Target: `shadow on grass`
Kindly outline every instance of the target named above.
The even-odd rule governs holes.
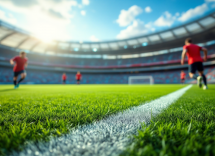
[[[12,89],[8,89],[0,90],[0,92],[5,92],[15,90],[17,89],[10,88]]]
[[[210,89],[212,88],[207,89],[210,90],[215,90],[215,88]]]

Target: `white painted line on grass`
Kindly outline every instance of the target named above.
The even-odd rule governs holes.
[[[68,134],[58,138],[52,138],[49,142],[45,143],[37,143],[39,144],[32,143],[27,146],[21,153],[14,152],[13,155],[28,156],[28,155],[35,156],[70,156],[68,155],[75,156],[113,156],[118,155],[125,150],[126,146],[132,141],[128,136],[132,134],[136,134],[137,130],[141,127],[141,122],[150,123],[151,115],[155,116],[174,102],[184,94],[187,90],[191,88],[191,85],[186,87],[162,97],[150,102],[140,106],[134,107],[123,112],[118,113],[107,118],[89,125],[82,126],[72,131]]]

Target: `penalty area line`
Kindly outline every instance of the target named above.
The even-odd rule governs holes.
[[[155,116],[159,114],[162,110],[166,108],[180,98],[192,85],[190,85],[181,89],[145,104],[125,110],[100,121],[87,125],[81,126],[76,129],[72,130],[69,134],[56,138],[51,138],[49,142],[43,143],[45,142],[35,143],[29,143],[25,149],[19,153],[15,152],[12,153],[13,156],[18,156],[16,155],[25,156],[29,155],[36,156],[40,155],[43,156],[57,156],[61,155],[68,156],[70,155],[75,156],[109,156],[118,155],[126,149],[132,139],[128,137],[129,135],[136,134],[137,130],[141,127],[141,123],[150,123],[151,119],[151,116]]]

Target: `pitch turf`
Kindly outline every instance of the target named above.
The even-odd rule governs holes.
[[[135,138],[134,142],[127,150],[127,151],[121,155],[143,156],[145,155],[150,156],[155,156],[159,155],[162,156],[167,155],[171,156],[172,155],[177,156],[204,155],[208,156],[211,155],[215,155],[215,90],[215,85],[210,85],[208,90],[204,91],[194,86],[183,96],[180,99],[165,110],[160,115],[153,119],[153,122],[147,126],[143,126],[143,128]]]
[[[97,120],[99,120],[112,114],[126,109],[130,107],[139,105],[145,102],[147,102],[167,94],[184,87],[180,85],[160,85],[146,86],[142,85],[138,86],[118,85],[82,85],[78,86],[72,85],[29,85],[27,86],[21,85],[19,89],[14,90],[11,85],[6,85],[4,86],[0,86],[0,154],[7,154],[12,150],[21,150],[21,147],[29,141],[33,141],[48,140],[50,136],[59,136],[68,132],[68,130],[78,125],[87,124]]]

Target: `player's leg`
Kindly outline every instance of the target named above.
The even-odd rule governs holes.
[[[190,65],[189,66],[189,74],[190,78],[192,78],[196,80],[197,80],[197,76],[196,73],[195,75],[196,71],[195,63],[194,63]]]
[[[16,88],[17,82],[17,77],[19,76],[15,75],[15,72],[14,74],[13,81],[15,90],[17,87]]]
[[[25,79],[26,75],[27,75],[25,71],[22,71],[21,75],[21,79],[18,81],[17,86],[18,88],[19,86],[19,84]]]
[[[185,79],[183,79],[182,82],[183,85],[185,83]]]
[[[19,72],[14,72],[13,82],[14,84],[14,89],[18,88],[17,87],[17,79],[19,75]]]
[[[197,75],[193,73],[189,73],[191,79],[192,78],[196,80],[197,80],[197,84],[201,89],[202,85],[202,79],[203,79],[201,75],[199,76],[197,76]]]
[[[198,71],[200,76],[202,77],[204,85],[203,89],[205,90],[208,89],[207,84],[207,80],[205,75],[204,74],[204,69],[203,64],[204,63],[200,62],[198,64]]]
[[[199,74],[202,78],[204,84],[203,88],[204,90],[208,89],[207,85],[207,81],[206,76],[205,76],[203,71],[199,71]]]
[[[181,79],[181,84],[183,84],[183,79]]]
[[[197,83],[200,88],[202,87],[202,76],[200,76],[202,75],[198,76],[195,74],[198,67],[198,62],[196,62],[192,64],[189,66],[189,74],[190,78],[192,78],[198,81],[197,82]]]

